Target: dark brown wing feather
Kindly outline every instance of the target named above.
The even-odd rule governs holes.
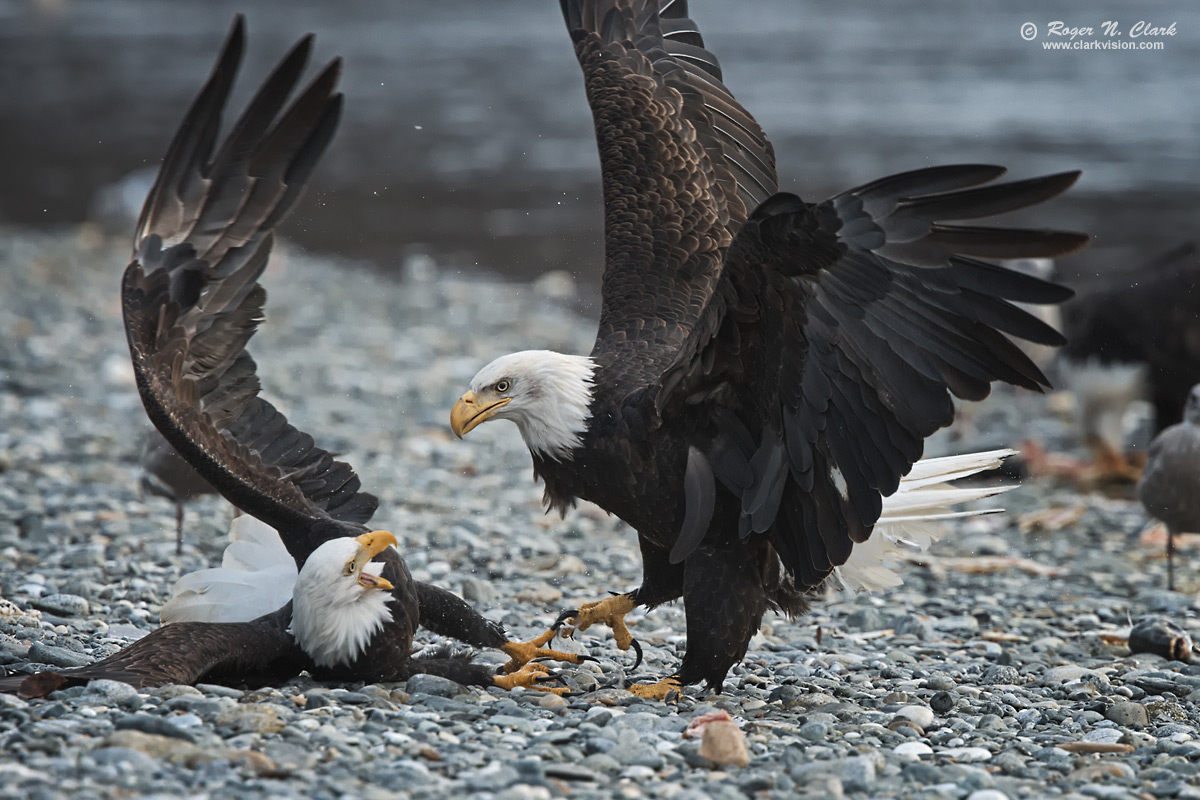
[[[276,528],[299,563],[323,540],[369,519],[378,502],[360,490],[360,482],[349,465],[336,461],[260,396],[254,361],[244,349],[262,319],[265,292],[258,282],[272,247],[272,230],[299,198],[305,181],[333,135],[340,114],[341,95],[334,92],[341,64],[333,60],[284,111],[311,49],[311,38],[302,39],[267,79],[214,155],[220,121],[244,44],[243,24],[239,17],[210,78],[176,134],[142,214],[134,260],[123,277],[122,294],[126,329],[139,390],[151,421],[178,452],[229,501]]]
[[[687,13],[686,0],[560,0],[584,76],[588,100],[593,111],[604,186],[606,260],[599,331],[593,355],[607,372],[604,380],[638,388],[658,375],[684,340],[712,292],[725,251],[748,212],[777,190],[773,151],[760,127],[723,86],[719,67]]]
[[[790,195],[777,195],[760,207],[738,233],[712,301],[659,388],[656,402],[666,424],[679,426],[710,463],[714,475],[742,498],[741,536],[765,532],[801,585],[814,586],[847,558],[853,543],[867,539],[880,512],[880,503],[922,454],[924,438],[953,420],[952,396],[981,400],[996,379],[1036,390],[1048,385],[1044,376],[1005,334],[1051,345],[1063,344],[1062,336],[1011,302],[1060,303],[1072,294],[1066,288],[980,261],[972,256],[1053,257],[1084,247],[1087,236],[1060,232],[954,226],[941,221],[972,219],[1036,204],[1067,189],[1078,173],[973,188],[1002,174],[1002,168],[969,165],[926,169],[885,178],[812,206]],[[689,504],[701,503],[716,481],[691,468],[693,483]],[[702,527],[682,534],[672,558],[680,558],[704,536]]]
[[[283,681],[311,667],[311,663],[287,631],[291,609],[287,607],[248,623],[182,622],[159,628],[107,658],[87,666],[25,675],[12,675],[0,680],[0,692],[18,692],[27,697],[40,697],[58,689],[102,679],[122,681],[138,688],[148,688],[170,684],[193,684],[199,682],[244,684],[254,686]]]

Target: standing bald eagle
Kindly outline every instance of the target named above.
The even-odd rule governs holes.
[[[263,318],[266,293],[258,281],[268,262],[275,228],[301,195],[305,182],[334,134],[343,100],[336,90],[341,60],[333,61],[289,104],[313,44],[311,35],[296,45],[269,76],[214,154],[223,113],[244,48],[244,23],[239,16],[211,75],[177,131],[141,214],[132,258],[121,282],[124,321],[137,386],[148,415],[167,443],[206,481],[232,503],[278,532],[280,555],[299,570],[294,589],[277,612],[253,612],[255,596],[279,590],[251,582],[226,601],[225,622],[204,622],[182,610],[174,618],[188,621],[168,625],[105,662],[73,672],[75,681],[104,675],[144,685],[217,679],[241,681],[284,680],[304,668],[322,680],[397,681],[416,673],[434,673],[464,683],[502,686],[533,685],[546,671],[531,659],[545,657],[579,663],[585,656],[542,649],[549,636],[530,643],[510,642],[504,631],[447,590],[412,579],[391,533],[365,527],[379,501],[364,491],[350,464],[336,460],[260,395],[256,364],[245,348]],[[512,657],[503,676],[462,656],[412,657],[412,641],[418,625],[477,647],[496,647]]]
[[[511,419],[524,435],[549,506],[564,513],[579,497],[598,504],[636,528],[644,560],[641,587],[575,611],[577,628],[603,621],[615,627],[621,647],[630,645],[622,617],[638,605],[654,606],[683,596],[687,618],[687,652],[678,671],[666,681],[634,690],[650,697],[702,680],[718,690],[729,668],[740,660],[767,607],[800,614],[807,595],[869,537],[886,497],[921,456],[925,438],[954,419],[952,397],[984,398],[996,379],[1040,391],[1047,379],[1005,334],[1055,346],[1063,343],[1058,333],[1010,303],[1059,303],[1071,295],[1065,288],[976,259],[1062,256],[1084,246],[1088,237],[1074,233],[948,225],[1035,205],[1068,189],[1078,172],[985,186],[1005,170],[982,165],[939,166],[883,178],[815,204],[778,192],[773,152],[760,127],[729,93],[682,0],[561,0],[593,113],[603,176],[606,258],[598,336],[589,357],[534,351],[501,357],[479,371],[451,413],[452,429],[461,436],[488,419]]]

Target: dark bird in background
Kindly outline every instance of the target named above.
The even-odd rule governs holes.
[[[1200,533],[1200,385],[1195,385],[1188,393],[1182,421],[1163,430],[1153,441],[1148,452],[1144,471],[1138,487],[1138,495],[1148,514],[1163,523],[1167,528],[1166,550],[1168,569],[1168,588],[1174,591],[1174,536],[1179,533]]]
[[[644,573],[638,589],[567,612],[578,629],[601,621],[622,632],[617,645],[630,645],[623,616],[639,605],[652,607],[682,597],[687,615],[687,651],[677,672],[659,684],[632,687],[642,696],[665,697],[682,685],[702,681],[719,690],[730,667],[741,660],[768,606],[796,615],[807,609],[807,597],[871,535],[883,503],[922,455],[925,438],[954,419],[952,396],[981,400],[997,380],[1041,391],[1047,378],[1005,334],[1049,345],[1062,345],[1062,336],[1012,303],[1060,303],[1072,294],[1066,288],[978,259],[1055,258],[1083,248],[1088,237],[1074,233],[950,224],[1034,206],[1065,191],[1079,175],[1072,172],[995,185],[1002,167],[979,165],[934,167],[882,178],[814,204],[779,191],[772,148],[755,119],[733,99],[683,0],[561,0],[594,118],[603,179],[606,257],[598,335],[590,357],[531,351],[500,357],[480,371],[452,411],[452,428],[461,436],[489,419],[513,419],[527,442],[549,506],[563,513],[582,497],[612,512],[638,530]]]
[[[1076,284],[1077,296],[1063,307],[1063,332],[1068,342],[1062,351],[1064,385],[1075,394],[1084,435],[1098,465],[1115,475],[1126,475],[1132,483],[1137,478],[1137,466],[1125,455],[1122,416],[1133,400],[1147,400],[1154,406],[1156,433],[1182,420],[1189,388],[1200,381],[1200,252],[1192,241],[1169,251],[1136,270],[1108,273]]]
[[[205,495],[217,494],[217,490],[196,472],[171,446],[155,428],[147,432],[140,460],[141,474],[139,480],[139,488],[142,493],[162,497],[174,503],[176,510],[176,554],[182,553],[182,537],[185,503],[197,497]]]
[[[390,533],[365,527],[379,501],[362,490],[353,469],[318,446],[260,395],[255,362],[244,348],[262,320],[266,294],[258,280],[269,259],[274,229],[299,198],[305,182],[333,136],[343,99],[336,90],[341,60],[334,60],[288,105],[312,47],[312,36],[302,39],[267,78],[219,147],[219,124],[244,48],[243,20],[238,17],[210,77],[173,139],[137,226],[133,259],[121,281],[122,307],[137,386],[150,419],[169,445],[228,501],[274,529],[299,573],[290,603],[270,614],[228,622],[182,622],[165,626],[100,664],[37,678],[27,689],[110,676],[141,686],[202,680],[269,682],[285,679],[306,668],[318,679],[373,682],[402,680],[415,673],[434,673],[462,683],[499,686],[534,685],[547,675],[536,657],[579,663],[587,657],[542,649],[549,636],[530,643],[509,642],[502,627],[487,620],[451,592],[412,579]],[[460,654],[412,657],[413,634],[419,626],[477,647],[496,647],[512,657],[502,676]],[[232,615],[251,613],[256,586],[248,585],[243,599],[228,597]],[[19,690],[23,677],[0,682],[0,689]]]

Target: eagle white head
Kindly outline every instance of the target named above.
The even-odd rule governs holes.
[[[367,646],[372,637],[392,617],[387,605],[393,585],[378,575],[384,565],[370,560],[389,546],[395,546],[398,540],[388,531],[374,531],[355,538],[345,537],[326,541],[309,556],[300,570],[293,591],[292,632],[298,644],[318,666],[326,667],[353,662]]]
[[[590,406],[595,365],[589,357],[567,355],[545,350],[532,350],[515,353],[497,358],[478,372],[451,412],[451,427],[459,438],[489,419],[507,419],[515,422],[531,453],[558,460],[570,460],[574,449],[579,446],[590,416]]]

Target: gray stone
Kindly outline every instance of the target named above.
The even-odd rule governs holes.
[[[89,603],[85,598],[71,594],[60,593],[43,596],[33,601],[31,605],[46,612],[65,617],[87,617],[90,611]]]
[[[1087,673],[1088,669],[1075,665],[1065,665],[1046,670],[1041,677],[1041,682],[1047,685],[1053,686],[1073,680],[1077,679]]]
[[[410,677],[405,684],[405,690],[411,694],[421,693],[437,697],[452,698],[468,691],[461,685],[448,679],[433,675],[423,674],[418,674]]]
[[[496,592],[491,582],[473,577],[466,577],[461,580],[461,591],[463,599],[474,604],[487,604],[493,602],[496,598]]]
[[[599,779],[597,773],[584,767],[572,764],[559,763],[561,764],[549,764],[544,766],[543,770],[546,777],[567,781],[582,782],[593,782]]]
[[[63,647],[43,644],[42,642],[34,642],[30,647],[28,657],[30,661],[37,663],[43,663],[65,668],[84,666],[91,663],[92,659],[87,655],[73,651]]]
[[[876,779],[876,772],[873,760],[864,755],[845,759],[842,770],[841,779],[845,790],[852,792],[862,792],[869,791]]]
[[[603,773],[615,773],[620,771],[621,767],[621,763],[607,754],[599,753],[595,753],[583,759],[581,766],[591,771]]]
[[[977,725],[977,729],[981,731],[993,732],[1004,731],[1008,729],[1008,726],[1000,716],[993,714],[984,714],[981,718]]]
[[[897,718],[909,720],[918,724],[922,729],[929,728],[935,722],[935,716],[933,710],[928,707],[915,705],[901,707],[896,713]]]
[[[81,702],[114,706],[127,706],[140,703],[140,698],[136,689],[127,683],[113,680],[99,679],[88,682],[84,693],[79,696]]]
[[[945,674],[940,673],[931,676],[926,682],[927,688],[938,691],[949,691],[955,689],[957,685],[953,678]]]
[[[1105,713],[1105,718],[1119,725],[1127,727],[1146,727],[1149,723],[1149,717],[1146,707],[1140,703],[1132,702],[1120,702],[1109,706]]]
[[[939,691],[929,699],[930,707],[935,713],[942,715],[947,714],[956,707],[957,701],[957,695],[949,691]]]
[[[127,747],[114,746],[96,748],[88,755],[97,764],[114,766],[133,774],[151,775],[162,767],[161,762],[141,751]]]
[[[912,635],[919,641],[928,641],[934,638],[933,630],[929,623],[914,614],[907,614],[893,619],[891,626],[896,636]]]
[[[985,685],[1008,685],[1015,684],[1019,681],[1020,677],[1018,670],[1012,666],[1002,665],[991,665],[984,672],[981,678],[981,683]]]
[[[886,621],[882,614],[874,607],[868,606],[854,610],[845,619],[845,625],[849,630],[866,631],[883,630],[886,626]]]
[[[830,727],[828,723],[821,721],[811,721],[801,725],[798,731],[800,736],[810,741],[817,742],[824,741],[828,736]]]
[[[177,726],[163,717],[139,713],[120,717],[114,721],[114,728],[118,730],[135,730],[140,732],[179,739],[191,742],[196,740],[188,730]]]

